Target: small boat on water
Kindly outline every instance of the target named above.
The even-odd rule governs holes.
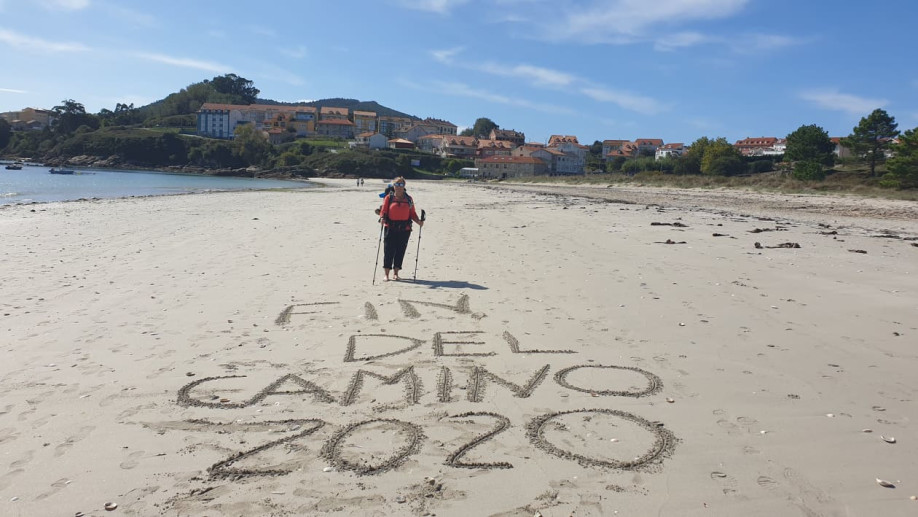
[[[5,169],[10,170],[20,170],[24,167],[20,164],[14,163],[13,164],[9,164],[5,166]]]
[[[65,169],[61,169],[51,168],[49,172],[52,174],[71,175],[75,174],[75,170]]]

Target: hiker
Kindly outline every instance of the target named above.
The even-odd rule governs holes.
[[[400,280],[399,273],[402,266],[405,253],[412,229],[412,220],[422,227],[424,223],[418,216],[415,210],[413,200],[406,192],[406,183],[404,177],[399,176],[392,184],[393,191],[385,195],[380,211],[380,222],[385,226],[384,269],[386,282],[390,279],[390,270],[392,270],[394,280]]]

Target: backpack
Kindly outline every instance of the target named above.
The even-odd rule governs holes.
[[[406,221],[396,221],[388,220],[387,216],[387,221],[389,228],[398,231],[403,231],[409,229],[412,221],[410,219]],[[384,206],[386,209],[386,213],[388,213],[389,205],[394,194],[387,194],[383,201],[383,205],[377,210],[377,214],[381,214]],[[414,206],[412,197],[406,192],[405,194],[410,207]]]

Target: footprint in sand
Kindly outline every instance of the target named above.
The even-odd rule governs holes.
[[[68,452],[70,448],[72,448],[74,444],[86,438],[95,428],[94,426],[86,426],[82,428],[75,434],[69,437],[62,443],[55,447],[54,457],[59,457]]]
[[[723,493],[725,495],[731,496],[737,493],[737,484],[736,480],[724,472],[718,471],[714,471],[710,473],[711,479],[715,481],[720,486]]]
[[[15,440],[19,435],[14,428],[4,428],[0,430],[0,444]]]
[[[772,490],[776,490],[778,487],[778,483],[773,479],[767,476],[762,475],[757,478],[757,484],[767,489]]]
[[[120,463],[120,468],[128,470],[135,468],[139,464],[139,460],[145,453],[145,451],[136,451],[129,454],[127,460]]]
[[[18,470],[30,463],[34,456],[34,451],[29,450],[25,453],[23,458],[17,460],[10,463],[9,468],[12,470]]]
[[[51,489],[35,497],[35,500],[38,501],[45,499],[50,496],[53,495],[69,485],[71,481],[66,478],[62,478],[51,484]]]
[[[8,487],[11,483],[15,477],[23,473],[25,471],[22,469],[14,469],[1,476],[0,477],[0,491],[1,491]]]

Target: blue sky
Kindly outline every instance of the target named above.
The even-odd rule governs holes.
[[[918,127],[918,78],[912,33],[918,18],[918,1],[890,0],[875,3],[838,0],[276,0],[268,2],[219,2],[207,0],[0,0],[0,112],[27,107],[50,108],[71,97],[93,112],[121,103],[148,104],[197,81],[232,72],[253,81],[264,99],[291,101],[341,97],[371,100],[415,116],[443,118],[463,128],[486,116],[503,128],[523,131],[529,141],[544,141],[552,134],[574,135],[586,144],[605,139],[661,138],[666,142],[690,142],[702,136],[737,139],[760,136],[784,136],[804,124],[818,124],[834,136],[846,136],[857,122],[875,108],[886,109],[904,129]]]

